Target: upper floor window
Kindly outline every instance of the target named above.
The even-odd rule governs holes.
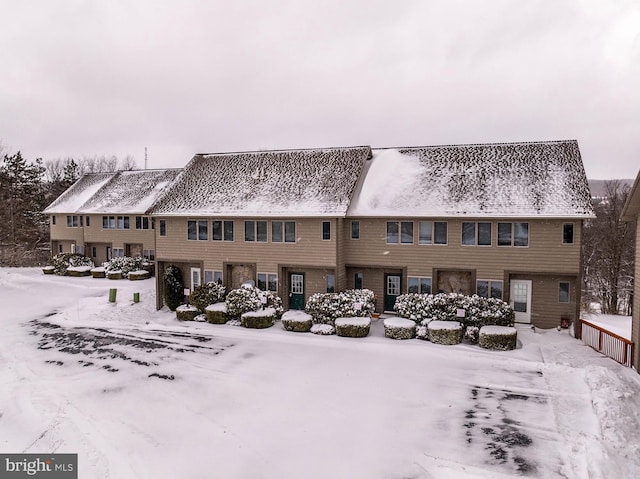
[[[502,299],[503,295],[503,282],[495,280],[476,280],[476,295],[486,298],[493,298]]]
[[[208,240],[208,220],[188,220],[187,231],[188,235],[188,240]]]
[[[130,229],[130,220],[129,216],[102,216],[102,225],[103,229]]]
[[[162,236],[167,236],[166,221],[167,220],[161,219],[159,222],[159,235]]]
[[[54,215],[52,215],[52,224],[55,225],[56,225],[56,216]]]
[[[413,222],[387,222],[387,243],[392,244],[396,243],[407,244],[413,244]]]
[[[245,221],[245,241],[250,242],[267,242],[267,221]]]
[[[524,247],[528,246],[529,240],[529,223],[498,223],[498,246],[519,246]]]
[[[351,221],[351,239],[360,239],[360,222],[358,221]]]
[[[325,240],[330,240],[331,238],[331,223],[328,221],[323,221],[322,224],[322,239]]]
[[[408,292],[412,293],[431,294],[432,282],[431,278],[408,277]]]
[[[272,221],[272,242],[285,242],[294,243],[296,240],[296,221]]]
[[[67,218],[67,227],[75,227],[82,226],[81,221],[81,216],[79,221],[79,216],[75,215],[68,215]]]
[[[152,228],[152,222],[149,217],[137,216],[136,217],[136,224],[135,228],[138,229],[148,229]]]
[[[462,222],[462,245],[468,245],[491,246],[491,222]]]
[[[86,225],[88,228],[90,225],[90,216],[86,216],[85,226]]]
[[[574,242],[574,224],[572,223],[566,223],[564,224],[563,225],[563,244],[573,244]]]
[[[216,241],[234,241],[234,222],[231,220],[213,220],[213,234],[212,239]]]
[[[419,244],[425,245],[430,244],[447,245],[447,222],[431,221],[419,221]]]

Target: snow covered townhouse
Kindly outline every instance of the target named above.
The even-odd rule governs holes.
[[[635,221],[636,231],[634,286],[632,313],[632,334],[631,339],[634,345],[633,360],[633,367],[640,373],[640,355],[638,349],[638,345],[640,345],[640,173],[639,171],[622,213],[622,220],[631,222]]]
[[[47,209],[48,214],[62,213],[64,202],[74,206],[73,196],[80,196],[78,211],[99,213],[96,236],[85,237],[85,248],[112,243],[109,218],[135,214],[152,220],[157,278],[157,307],[162,307],[162,273],[169,264],[181,267],[187,288],[208,281],[221,281],[230,290],[249,280],[280,295],[289,309],[301,309],[313,293],[365,287],[376,292],[378,311],[392,311],[396,296],[406,292],[455,292],[501,298],[514,305],[517,320],[549,329],[579,317],[581,273],[581,241],[583,221],[593,216],[590,193],[576,141],[549,142],[464,145],[377,149],[361,147],[268,151],[196,155],[166,187],[146,188],[132,204],[93,186],[100,181],[82,178]],[[66,231],[74,228],[73,212],[71,222],[52,227],[52,246],[67,244]],[[99,190],[93,199],[89,187]]]

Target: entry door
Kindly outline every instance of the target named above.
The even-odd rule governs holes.
[[[201,272],[200,268],[192,267],[191,268],[191,290],[193,291],[195,287],[200,286],[201,284]]]
[[[384,303],[384,311],[393,311],[396,299],[401,293],[401,283],[402,279],[401,275],[391,274],[385,274],[384,277],[385,286]]]
[[[289,289],[290,287],[289,296],[290,299],[289,306],[290,309],[299,310],[303,310],[305,307],[304,280],[304,274],[300,273],[290,273],[289,278]]]
[[[510,285],[510,304],[515,312],[515,321],[523,323],[531,323],[531,304],[532,280],[511,280]]]

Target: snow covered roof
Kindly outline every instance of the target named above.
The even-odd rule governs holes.
[[[335,148],[269,151],[216,154],[199,154],[194,157],[175,181],[173,185],[153,207],[153,214],[169,216],[270,216],[289,217],[312,216],[344,216],[366,162],[372,156],[370,147]]]
[[[161,170],[141,170],[88,174],[84,175],[78,180],[48,207],[43,211],[47,214],[62,213],[79,213],[83,214],[116,213],[145,214],[166,187],[170,185],[179,173],[181,169],[163,169]]]
[[[86,202],[79,208],[78,212],[86,214],[115,213],[145,214],[166,188],[170,186],[182,169],[158,169],[156,170],[139,170],[118,172],[104,187],[99,190]]]
[[[94,173],[84,175],[80,178],[47,207],[44,211],[45,214],[66,213],[75,213],[86,202],[101,188],[117,174],[115,173]]]
[[[636,219],[640,214],[640,171],[639,171],[623,209],[621,219],[624,221],[632,221]]]
[[[348,211],[348,216],[423,217],[442,217],[453,216],[476,217],[593,217],[593,212],[588,185],[577,142],[567,141],[457,145],[386,149],[374,149],[372,161],[368,165],[362,185]]]

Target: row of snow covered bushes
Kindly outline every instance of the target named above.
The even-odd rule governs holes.
[[[89,258],[81,254],[75,253],[58,253],[50,259],[50,264],[53,268],[54,274],[63,276],[68,274],[67,273],[68,268],[73,267],[93,267],[94,265],[93,261]]]
[[[50,266],[53,267],[53,273],[57,275],[67,275],[69,268],[79,268],[81,267],[94,268],[94,263],[91,258],[78,253],[58,253],[49,260]],[[148,267],[148,259],[140,257],[120,257],[113,258],[108,262],[104,264],[104,271],[106,274],[111,273],[120,272],[122,277],[126,277],[130,272],[140,271]]]
[[[375,311],[375,297],[373,291],[366,289],[355,289],[336,293],[318,293],[311,296],[306,303],[305,311],[312,316],[315,324],[326,324],[334,326],[336,318],[349,317],[363,317],[368,316]]]
[[[484,298],[476,295],[470,296],[454,293],[440,293],[435,295],[410,293],[398,296],[394,308],[398,316],[413,320],[420,325],[424,320],[428,322],[432,320],[449,321],[458,321],[467,326],[480,327],[486,325],[500,325],[505,326],[512,325],[514,321],[514,311],[506,302],[495,298]]]

